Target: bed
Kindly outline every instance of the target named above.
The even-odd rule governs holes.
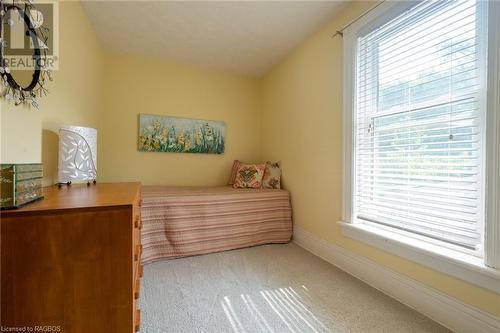
[[[235,189],[229,186],[215,187],[185,187],[143,186],[141,211],[142,221],[142,230],[141,237],[143,249],[142,256],[142,262],[146,264],[162,259],[169,259],[202,254],[273,243],[286,243],[290,241],[292,234],[292,215],[289,192],[285,190],[269,189]]]

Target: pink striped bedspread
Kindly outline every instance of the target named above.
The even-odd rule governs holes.
[[[218,187],[186,187],[142,186],[142,204],[141,208],[142,224],[141,242],[143,247],[142,262],[146,264],[158,260],[203,254],[272,243],[285,243],[290,241],[292,233],[292,214],[289,192],[284,190],[266,189],[234,189],[228,186]]]

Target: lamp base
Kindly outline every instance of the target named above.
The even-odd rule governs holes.
[[[63,188],[61,187],[65,185],[67,186],[71,186],[72,182],[70,181],[66,182],[60,182],[56,184],[60,190],[60,188]]]
[[[60,182],[55,185],[57,185],[59,189],[63,187],[64,186],[68,186],[69,188],[72,184],[72,182],[70,181],[66,182]],[[88,180],[87,182],[87,186],[90,186],[91,184],[91,183],[95,185],[97,183],[95,179],[92,181]]]

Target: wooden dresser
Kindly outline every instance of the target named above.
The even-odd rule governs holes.
[[[141,252],[140,236],[141,222],[140,214],[141,194],[140,183],[99,183],[95,185],[74,185],[60,189],[56,186],[44,189],[44,199],[19,209],[0,212],[1,236],[1,327],[26,327],[27,331],[49,332],[88,333],[122,333],[139,331],[140,311],[137,307],[142,269],[140,262]]]

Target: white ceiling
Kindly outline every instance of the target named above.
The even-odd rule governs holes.
[[[296,46],[329,20],[341,6],[341,1],[202,1],[195,2],[180,1],[84,1],[83,6],[97,34],[107,49],[114,52],[165,58],[175,62],[207,68],[217,69],[260,78]]]

